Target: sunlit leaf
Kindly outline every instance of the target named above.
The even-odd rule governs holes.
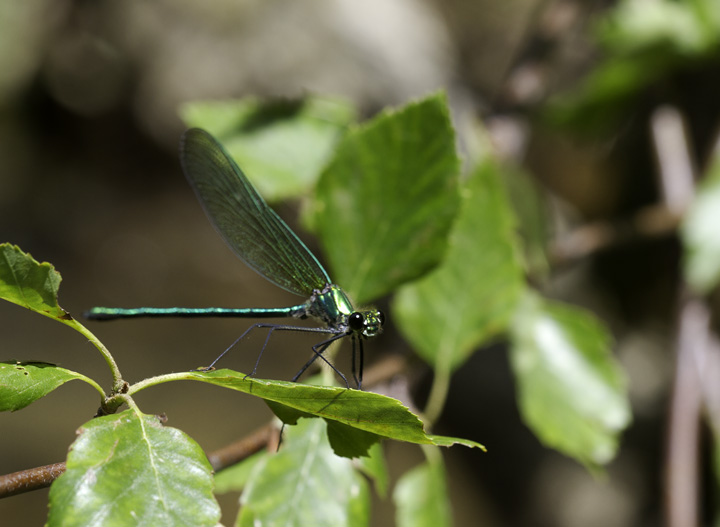
[[[720,41],[720,13],[714,0],[701,0],[690,2],[679,2],[672,0],[658,0],[648,3],[642,0],[623,0],[605,17],[600,25],[600,37],[606,49],[613,53],[629,55],[647,53],[654,50],[658,53],[674,54],[688,58],[702,54]]]
[[[40,362],[2,361],[0,365],[0,411],[15,411],[25,407],[48,394],[66,382],[76,379],[88,381],[86,376],[57,366],[49,363]]]
[[[336,154],[321,176],[314,206],[314,221],[331,267],[331,275],[359,304],[380,297],[404,282],[419,277],[438,263],[444,253],[447,235],[458,206],[457,183],[459,161],[455,151],[455,138],[444,95],[434,95],[394,111],[384,112],[369,122],[351,129],[338,145]]]
[[[4,242],[0,247],[0,298],[4,299],[41,314],[63,322],[70,319],[70,315],[58,305],[57,295],[61,279],[60,275],[50,263],[40,263],[16,246]]]
[[[296,424],[301,417],[319,417],[334,423],[329,427],[329,433],[341,447],[338,454],[350,457],[366,455],[369,446],[380,439],[391,439],[419,444],[431,444],[441,446],[460,444],[470,447],[485,448],[478,443],[468,440],[442,436],[427,435],[419,418],[398,400],[375,393],[329,386],[314,386],[290,382],[256,379],[239,372],[224,369],[210,372],[189,372],[182,374],[184,379],[200,381],[243,392],[264,399],[280,419],[289,424]]]
[[[96,418],[83,425],[68,455],[66,472],[52,484],[50,495],[49,527],[95,526],[104,527],[135,525],[182,526],[215,526],[220,519],[220,510],[213,496],[212,470],[202,449],[191,439],[179,430],[163,426],[158,417],[139,414],[132,410],[117,414]]]
[[[89,338],[95,337],[58,305],[58,291],[62,277],[49,262],[39,263],[29,254],[22,251],[19,247],[3,242],[0,246],[0,298],[7,300],[69,326]]]
[[[182,118],[189,127],[203,128],[219,139],[266,200],[274,201],[303,195],[313,186],[347,125],[354,120],[356,110],[347,102],[340,99],[310,97],[300,100],[261,100],[254,98],[220,101],[197,101],[185,104],[181,109]]]
[[[517,217],[517,233],[522,242],[521,247],[528,274],[536,280],[545,278],[550,271],[547,250],[551,234],[551,230],[547,199],[542,192],[533,176],[517,167],[508,167],[502,166],[502,182],[505,188],[513,212]]]
[[[327,441],[324,422],[316,419],[301,419],[297,426],[287,427],[282,447],[275,455],[264,457],[254,471],[241,497],[241,509],[237,525],[243,527],[263,526],[268,527],[363,527],[369,525],[369,495],[366,481],[355,470],[350,460],[336,456]]]
[[[451,510],[447,487],[445,467],[439,455],[437,461],[423,463],[409,471],[400,478],[394,490],[393,497],[397,507],[396,520],[397,527],[448,527],[452,525]]]
[[[605,58],[588,76],[573,93],[560,95],[552,106],[550,114],[555,121],[584,130],[606,129],[631,116],[644,104],[642,98],[650,87],[678,72],[684,73],[694,68],[706,67],[715,58],[720,40],[720,11],[715,0],[699,0],[688,2],[680,2],[673,0],[660,0],[649,2],[642,0],[624,0],[608,11],[598,24],[598,40],[605,53]]]
[[[370,448],[369,456],[361,457],[355,460],[357,468],[372,480],[375,486],[376,493],[381,497],[385,497],[387,493],[389,482],[389,476],[388,469],[383,449],[381,444],[377,443]]]
[[[218,472],[215,477],[215,493],[220,494],[235,491],[240,491],[244,488],[256,466],[263,461],[266,456],[270,455],[266,450],[255,453],[244,460],[230,467],[224,469]]]
[[[361,430],[334,420],[327,420],[327,430],[329,442],[335,453],[340,456],[347,457],[368,456],[370,447],[377,444],[381,437],[374,433]]]
[[[461,209],[450,236],[448,252],[441,265],[423,278],[400,289],[393,304],[394,320],[405,337],[425,360],[434,365],[442,363],[451,369],[460,366],[477,346],[489,337],[505,330],[525,283],[522,268],[515,241],[513,217],[495,164],[487,161],[473,172],[462,191]]]
[[[611,460],[616,451],[620,433],[628,424],[631,417],[624,374],[610,352],[611,339],[605,328],[592,316],[578,309],[554,302],[545,301],[529,294],[513,323],[511,354],[511,363],[516,378],[520,410],[525,422],[543,443],[568,455],[591,467],[601,465]]]

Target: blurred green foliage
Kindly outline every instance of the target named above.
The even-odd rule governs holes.
[[[622,0],[617,7],[601,18],[597,25],[597,39],[605,57],[590,73],[577,89],[561,95],[549,106],[546,115],[553,122],[589,132],[608,131],[636,110],[646,90],[655,87],[665,79],[680,72],[703,68],[720,61],[720,11],[716,0],[690,0],[686,1],[664,0],[649,2],[641,0]]]

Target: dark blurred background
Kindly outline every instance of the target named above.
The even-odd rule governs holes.
[[[344,96],[357,104],[363,116],[443,87],[449,94],[462,150],[471,151],[477,119],[483,117],[495,140],[545,188],[562,224],[623,218],[658,199],[647,120],[652,97],[632,109],[635,117],[602,138],[580,140],[535,118],[544,101],[570,87],[596,63],[599,53],[593,42],[593,24],[612,3],[520,0],[428,0],[293,2],[277,0],[153,1],[24,0],[0,6],[0,240],[15,243],[41,261],[50,261],[63,275],[60,304],[75,317],[91,306],[283,306],[298,300],[249,271],[224,245],[205,218],[179,168],[176,145],[183,128],[176,109],[183,101],[251,95],[297,97],[309,92]],[[617,339],[616,353],[628,372],[635,420],[605,476],[593,477],[582,466],[541,446],[520,420],[505,350],[501,344],[479,352],[457,373],[439,432],[476,439],[491,448],[487,455],[456,448],[446,452],[456,524],[499,526],[652,526],[661,524],[661,489],[666,401],[670,384],[679,248],[670,234],[621,246],[562,267],[545,287],[549,294],[589,307],[610,326]],[[128,381],[207,364],[247,326],[233,320],[88,322],[88,327],[111,349]],[[0,415],[0,474],[63,460],[78,426],[94,415],[99,400],[89,387],[74,381],[20,412]],[[254,399],[200,384],[171,383],[142,392],[137,398],[144,412],[166,413],[170,424],[190,434],[209,452],[265,423],[271,413]],[[96,350],[66,327],[7,303],[0,303],[0,356],[54,362],[108,384],[111,377]],[[679,80],[674,100],[688,113],[700,158],[707,153],[717,120],[718,70],[702,69]],[[46,517],[47,490],[0,500],[0,524],[42,525]],[[260,377],[288,379],[305,358],[284,354],[284,337],[278,337],[261,365]],[[408,445],[389,444],[394,474],[416,462],[421,454]],[[256,355],[236,352],[227,366],[248,372]],[[373,525],[392,525],[390,505],[378,501]],[[231,524],[237,495],[223,498],[224,523]],[[278,210],[296,226],[294,204],[284,204]],[[406,351],[406,346],[390,331],[384,345]],[[383,354],[382,345],[373,340],[371,353]]]

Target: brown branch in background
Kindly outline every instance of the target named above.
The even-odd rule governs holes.
[[[670,407],[666,453],[665,498],[666,523],[668,527],[686,527],[698,525],[699,485],[699,439],[702,398],[698,365],[702,363],[711,334],[709,311],[704,303],[685,291],[685,287],[681,284],[681,292],[674,378]],[[687,208],[694,195],[694,168],[682,116],[675,108],[663,107],[655,111],[651,119],[651,134],[658,164],[658,171],[663,198],[668,209],[678,214]]]
[[[378,361],[364,372],[364,379],[363,386],[376,386],[389,380],[405,372],[408,366],[408,359],[404,356],[396,354],[391,354]]]
[[[65,462],[61,462],[0,476],[0,498],[4,497],[8,497],[48,487],[51,483],[65,471]]]
[[[706,344],[705,355],[697,361],[698,376],[702,381],[701,386],[704,408],[707,419],[714,435],[714,440],[720,443],[720,337],[714,332],[709,332],[709,339]],[[720,157],[720,129],[715,136],[714,146],[705,165],[709,169],[713,162]]]
[[[255,453],[277,442],[278,431],[274,423],[269,423],[235,442],[211,453],[207,456],[214,471],[218,471],[233,465],[249,457]],[[0,476],[0,498],[8,497],[49,487],[66,469],[66,462],[60,462],[54,464],[38,467]]]
[[[666,523],[667,527],[682,527],[698,525],[699,478],[699,442],[701,401],[700,380],[697,367],[699,357],[703,355],[710,330],[709,322],[710,316],[704,303],[695,299],[684,299],[681,306],[672,395],[670,405],[666,457],[665,490]]]
[[[700,386],[703,405],[707,419],[714,436],[715,441],[720,441],[720,339],[713,331],[708,331],[708,339],[703,349],[704,354],[696,354],[696,360],[695,365],[697,372],[697,376],[701,381]]]
[[[246,459],[255,453],[265,448],[272,451],[276,451],[279,440],[279,431],[274,423],[269,423],[241,439],[211,453],[207,456],[213,470],[217,472]],[[65,461],[54,464],[38,467],[0,476],[0,499],[49,487],[55,479],[65,472],[66,466]],[[365,378],[365,385],[370,386],[380,384],[402,373],[407,368],[407,359],[395,355],[391,355],[379,361],[366,371]]]
[[[662,200],[668,209],[679,215],[685,211],[693,199],[695,192],[695,169],[690,150],[690,146],[683,118],[679,111],[673,107],[665,106],[656,110],[651,117],[651,129],[658,169]]]
[[[640,209],[630,220],[612,222],[604,221],[592,222],[576,228],[554,240],[549,247],[549,258],[552,266],[566,265],[572,262],[584,259],[593,254],[609,248],[631,243],[643,239],[657,238],[673,234],[680,225],[681,214],[664,205],[655,205]]]
[[[210,453],[207,457],[214,471],[219,471],[235,464],[266,448],[273,443],[277,444],[278,439],[278,430],[274,423],[271,422],[256,430],[248,435],[237,441]]]

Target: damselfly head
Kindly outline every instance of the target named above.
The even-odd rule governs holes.
[[[348,320],[347,322],[349,329],[356,333],[359,333],[366,337],[373,337],[381,333],[385,320],[384,314],[378,310],[368,310],[370,311],[354,312],[348,316]]]

